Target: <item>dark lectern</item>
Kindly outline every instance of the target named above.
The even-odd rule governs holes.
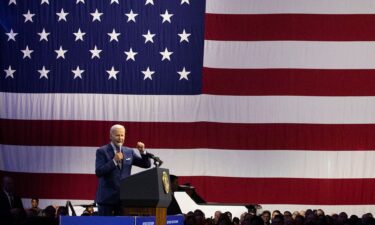
[[[156,216],[156,225],[166,225],[166,212],[171,200],[171,194],[169,176],[169,171],[170,170],[156,167],[133,175],[125,179],[121,183],[120,197],[124,215],[131,216]]]

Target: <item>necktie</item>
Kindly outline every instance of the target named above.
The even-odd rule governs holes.
[[[10,193],[9,192],[9,197],[10,207],[13,208],[14,203],[14,199],[12,194]]]
[[[122,167],[122,160],[118,160],[120,161],[117,161],[117,165],[120,170]],[[116,147],[116,152],[119,153],[120,151],[120,149],[117,145]]]

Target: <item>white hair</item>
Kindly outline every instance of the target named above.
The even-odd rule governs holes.
[[[124,126],[119,124],[117,124],[113,125],[110,129],[110,134],[112,134],[112,132],[116,129],[124,129],[125,131],[125,127]]]

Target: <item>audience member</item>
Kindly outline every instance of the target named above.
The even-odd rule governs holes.
[[[42,216],[44,217],[51,218],[55,218],[56,216],[56,210],[54,206],[50,205],[46,207],[42,212]]]
[[[28,217],[30,217],[41,216],[42,214],[42,209],[39,208],[39,199],[37,198],[32,198],[31,201],[31,208],[27,209],[27,211],[26,212]]]
[[[2,189],[0,193],[0,217],[4,224],[18,224],[22,223],[26,216],[26,214],[21,199],[15,192],[15,186],[14,181],[11,177],[5,176],[2,180]]]
[[[295,225],[303,225],[304,223],[304,217],[301,215],[297,215],[295,218]]]
[[[296,217],[296,216],[300,215],[298,211],[294,211],[292,215],[292,218],[295,219]]]
[[[61,216],[68,216],[68,208],[64,206],[59,206],[57,209],[56,214],[56,218],[59,218]]]
[[[337,218],[337,222],[336,220],[337,225],[345,225],[347,221],[348,217],[348,216],[345,212],[341,212],[341,214],[340,212]]]
[[[284,218],[281,214],[278,214],[274,215],[274,216],[272,220],[272,225],[284,225]]]
[[[375,225],[375,219],[372,217],[367,217],[364,219],[362,219],[362,223],[365,225]]]
[[[261,217],[257,216],[253,216],[250,220],[250,225],[263,225],[264,223],[263,219]]]
[[[222,213],[219,218],[218,221],[218,225],[232,225],[232,221],[227,212],[223,213]]]
[[[317,209],[316,211],[316,215],[319,216],[323,215],[324,217],[325,214],[323,210],[321,209]]]
[[[85,209],[81,216],[93,216],[95,214],[93,205],[87,205]]]
[[[256,205],[247,205],[246,208],[248,209],[248,213],[249,213],[253,215],[257,215],[257,210]]]
[[[218,223],[219,218],[222,213],[220,212],[222,211],[215,211],[213,221],[214,224],[217,225]]]
[[[232,220],[232,213],[228,211],[227,212],[226,210],[225,215],[226,213],[229,218],[231,222]]]
[[[204,225],[214,225],[213,221],[214,220],[210,218],[206,218],[204,222]]]
[[[193,225],[197,224],[195,222],[195,220],[193,212],[188,212],[190,213],[186,214],[184,224],[187,225]]]
[[[281,215],[281,212],[279,210],[275,210],[272,212],[272,216],[271,219],[275,219],[273,218],[277,215]]]
[[[245,219],[245,218],[247,214],[246,212],[245,212],[241,214],[240,219],[240,224],[242,224]]]
[[[283,213],[284,217],[292,217],[292,213],[289,211],[284,211],[284,215]]]
[[[167,209],[167,215],[171,215],[182,214],[182,212],[174,195],[174,192],[178,191],[179,189],[178,177],[174,175],[170,175],[170,186],[172,199],[170,204]]]
[[[240,223],[240,221],[238,217],[234,217],[232,221],[233,223],[233,225],[239,225]]]
[[[205,220],[205,215],[202,210],[196,209],[198,210],[195,210],[193,215],[194,215],[195,224],[198,225],[203,225]]]
[[[261,217],[264,222],[264,225],[270,225],[271,217],[271,212],[267,210],[266,210],[262,212]]]

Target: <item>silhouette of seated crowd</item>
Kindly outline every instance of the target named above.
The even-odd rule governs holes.
[[[239,219],[236,217],[232,218],[232,214],[228,211],[223,213],[217,210],[213,216],[214,217],[206,217],[204,213],[200,210],[195,210],[194,212],[190,212],[185,215],[185,225],[375,225],[375,220],[372,214],[370,213],[363,214],[361,218],[355,215],[351,215],[350,217],[344,212],[338,213],[340,214],[325,215],[324,211],[320,209],[316,210],[309,209],[305,211],[293,212],[285,211],[283,214],[278,210],[271,212],[267,210],[263,211],[259,216],[255,211],[244,212]]]
[[[260,213],[255,207],[248,207],[248,212],[244,212],[239,218],[235,217],[233,219],[230,212],[224,212],[216,211],[214,215],[205,215],[202,211],[198,209],[193,212],[184,213],[184,221],[185,225],[375,225],[375,220],[370,212],[359,217],[355,215],[348,216],[344,211],[338,214],[326,215],[324,211],[320,209],[314,210],[309,209],[305,211],[299,211],[292,212],[286,211],[282,214],[280,211],[276,210],[272,212],[266,210]],[[0,193],[0,225],[59,225],[60,216],[69,216],[69,209],[68,201],[66,206],[54,206],[50,205],[43,209],[39,208],[39,199],[32,198],[30,204],[30,208],[24,208],[21,198],[15,192],[14,182],[12,178],[8,177],[3,177],[2,182],[2,189]],[[97,216],[93,205],[85,205],[85,211],[79,216]],[[172,187],[174,183],[178,186],[177,177],[173,177]],[[173,212],[181,212],[179,208]],[[173,192],[177,188],[173,188]]]

